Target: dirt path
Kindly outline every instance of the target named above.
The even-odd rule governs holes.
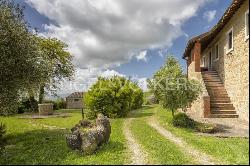
[[[56,126],[52,126],[39,123],[33,121],[32,123],[32,121],[28,121],[28,123],[35,127],[40,127],[38,126],[51,130],[66,130],[66,128],[60,128]]]
[[[185,141],[171,133],[171,132],[162,127],[156,119],[155,117],[152,117],[148,119],[148,124],[155,129],[163,136],[169,140],[173,142],[180,147],[183,151],[187,153],[191,156],[192,156],[194,160],[198,162],[199,164],[206,165],[210,165],[221,164],[210,156],[203,153],[187,144]]]
[[[131,156],[132,163],[130,163],[128,164],[135,165],[144,165],[148,164],[148,159],[147,154],[143,151],[141,147],[135,139],[132,134],[130,130],[131,122],[134,119],[130,118],[127,118],[124,123],[123,127],[123,131],[127,141],[127,145],[130,152]]]

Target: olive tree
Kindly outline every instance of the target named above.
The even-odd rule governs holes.
[[[19,98],[22,92],[27,90],[36,85],[41,81],[40,78],[39,56],[38,51],[37,42],[34,35],[29,30],[28,23],[24,19],[23,13],[23,9],[19,5],[15,5],[12,1],[0,0],[0,58],[1,56],[0,65],[0,113],[5,115],[10,113],[14,113],[16,110]]]
[[[5,115],[15,113],[19,104],[19,101],[24,94],[27,94],[33,101],[35,96],[39,95],[39,101],[42,102],[45,88],[50,89],[50,87],[55,87],[64,78],[70,78],[74,73],[74,68],[71,61],[72,57],[67,50],[67,45],[61,41],[53,38],[47,38],[41,37],[34,33],[27,22],[25,21],[22,7],[10,0],[0,0],[0,55],[1,59],[0,64],[0,114]]]
[[[39,103],[43,102],[46,87],[49,91],[51,88],[56,89],[58,84],[65,78],[67,79],[71,79],[74,74],[74,67],[72,63],[72,55],[67,51],[67,47],[68,47],[65,43],[55,38],[51,38],[37,37],[37,38],[39,45],[39,52],[41,57],[40,62],[40,73],[42,80],[39,85]]]
[[[174,117],[174,113],[178,108],[182,108],[186,107],[195,100],[197,99],[201,91],[201,87],[199,83],[197,81],[193,80],[188,80],[186,76],[183,72],[178,62],[173,56],[169,56],[166,61],[166,62],[160,69],[160,70],[155,73],[153,79],[150,83],[151,83],[150,87],[164,108],[170,109],[172,112],[173,117]]]

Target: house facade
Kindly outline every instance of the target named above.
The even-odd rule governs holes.
[[[249,44],[249,0],[233,0],[232,4],[231,4],[217,24],[208,32],[193,38],[188,43],[183,58],[187,60],[188,75],[189,79],[196,79],[201,83],[203,90],[202,94],[199,99],[192,104],[189,111],[200,117],[221,118],[240,118],[249,121]]]
[[[66,98],[66,108],[69,109],[80,109],[84,108],[83,100],[84,94],[84,92],[75,92],[73,93],[67,97]]]

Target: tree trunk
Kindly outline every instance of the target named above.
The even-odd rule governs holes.
[[[174,119],[174,109],[170,110],[172,111],[172,116]]]
[[[31,107],[32,112],[35,112],[37,107],[37,102],[36,104],[34,96],[29,96],[30,107]]]
[[[41,85],[39,91],[39,104],[42,104],[44,98],[45,90],[44,91],[45,87],[44,85]]]

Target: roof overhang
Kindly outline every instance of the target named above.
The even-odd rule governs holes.
[[[233,1],[222,17],[219,21],[210,31],[195,37],[188,41],[187,46],[184,53],[183,58],[184,59],[189,56],[191,51],[194,46],[194,45],[196,42],[200,42],[201,44],[201,50],[203,51],[206,47],[218,34],[224,27],[229,21],[231,18],[240,7],[243,3],[243,2],[247,0],[233,0]]]

